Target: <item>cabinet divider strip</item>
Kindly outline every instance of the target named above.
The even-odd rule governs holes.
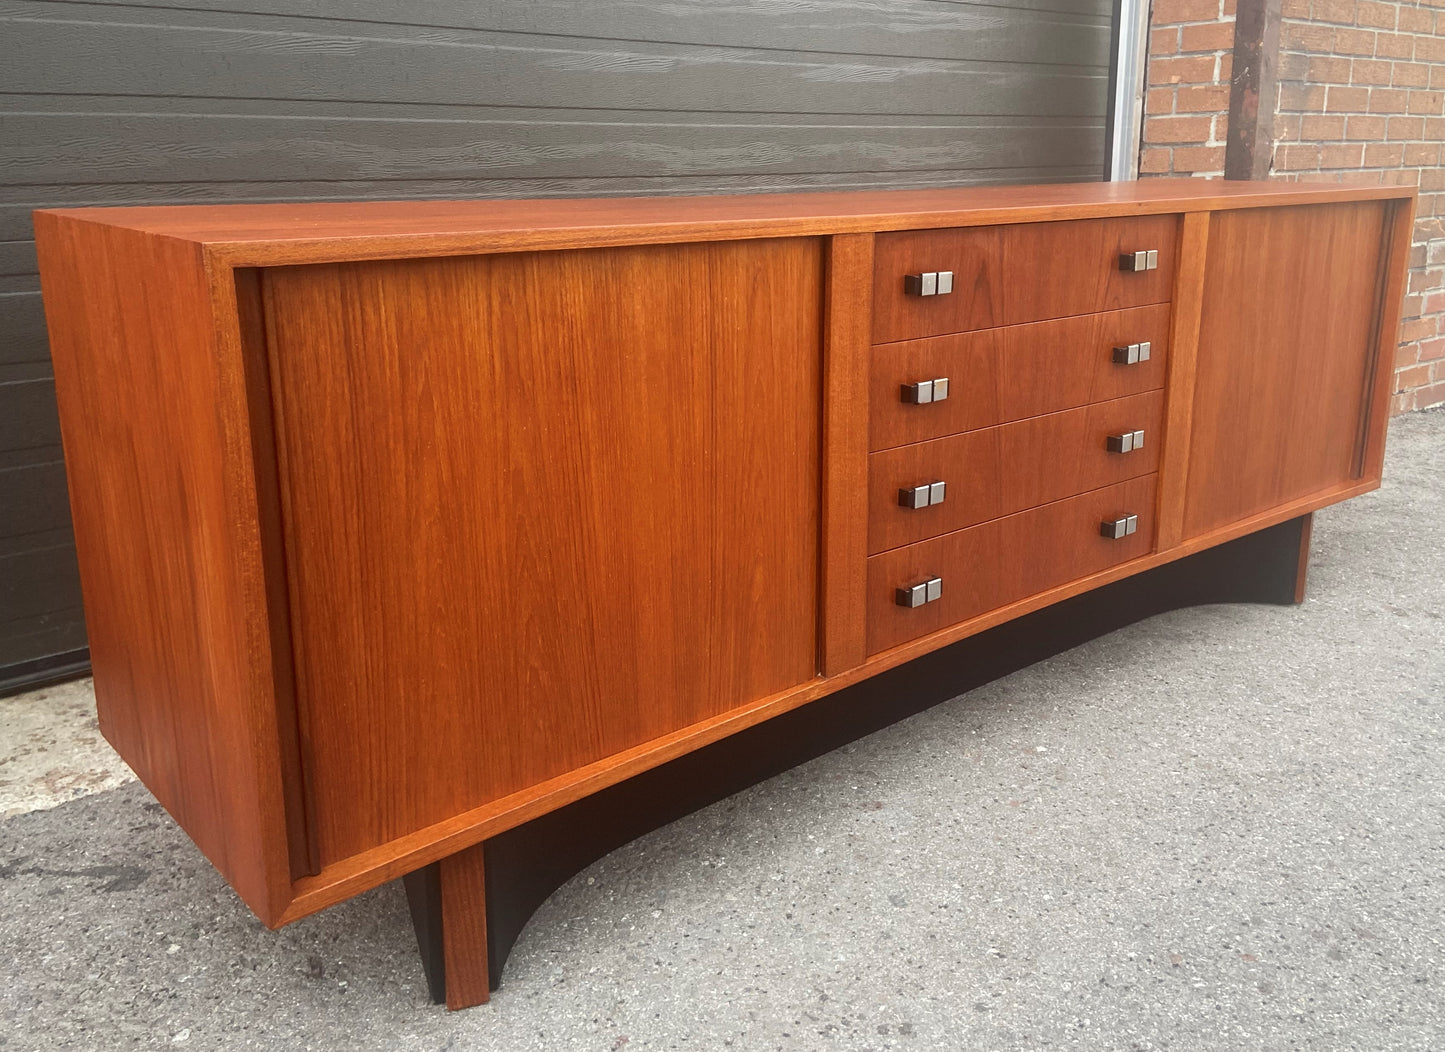
[[[873,234],[840,234],[830,238],[826,270],[825,307],[823,446],[823,485],[821,673],[831,676],[862,663],[866,655],[866,607],[868,496],[868,370],[870,349],[873,254]]]
[[[1190,212],[1183,215],[1175,278],[1165,416],[1164,449],[1160,464],[1156,543],[1156,551],[1167,551],[1182,540],[1189,459],[1189,436],[1192,422],[1205,264],[1207,254],[1210,214],[1206,212]]]

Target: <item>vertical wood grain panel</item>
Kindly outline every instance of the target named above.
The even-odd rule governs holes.
[[[1157,547],[1162,551],[1172,548],[1182,539],[1197,361],[1199,332],[1210,221],[1209,213],[1185,213],[1182,219],[1172,305],[1171,349],[1165,411],[1164,448],[1159,474]]]
[[[1366,379],[1378,349],[1381,250],[1385,240],[1386,203],[1355,203],[1214,213],[1212,217],[1205,274],[1183,528],[1184,538],[1192,537],[1297,498],[1347,483],[1356,477],[1363,416],[1367,408]]]
[[[828,676],[863,662],[865,654],[869,392],[867,382],[869,343],[869,292],[873,262],[873,234],[834,235],[830,240],[826,286],[823,515],[822,672]]]
[[[262,591],[255,490],[244,377],[239,355],[216,339],[212,288],[197,245],[43,215],[37,221],[62,426],[101,728],[116,749],[258,915],[274,921],[289,900],[290,881],[265,596]],[[235,318],[235,289],[217,311]]]
[[[1400,326],[1414,230],[1414,200],[1404,200],[1391,203],[1385,225],[1386,240],[1381,253],[1381,293],[1379,298],[1377,329],[1374,341],[1374,361],[1367,363],[1367,411],[1361,423],[1362,437],[1358,475],[1368,479],[1378,479],[1382,476],[1388,416],[1390,411]]]
[[[323,865],[807,680],[817,673],[820,508],[822,248],[813,238],[288,268],[264,272],[303,740]]]
[[[490,983],[487,930],[484,846],[479,844],[440,860],[439,867],[444,975],[447,1008],[457,1010],[489,1001]]]
[[[277,747],[284,790],[289,872],[293,879],[319,871],[320,865],[310,808],[313,797],[306,792],[300,745],[301,729],[296,705],[291,626],[280,501],[273,402],[265,341],[265,326],[260,275],[255,269],[234,270],[234,282],[228,282],[225,270],[213,276],[225,301],[234,287],[236,313],[216,312],[218,335],[241,360],[244,373],[246,405],[250,416],[251,461],[255,470],[257,536],[253,539],[260,547],[263,578],[257,585],[263,590],[268,617],[265,626],[278,725]]]

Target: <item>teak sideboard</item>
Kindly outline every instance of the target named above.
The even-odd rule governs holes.
[[[918,657],[1042,608],[1285,523],[1289,581],[1302,588],[1309,512],[1379,485],[1414,202],[1411,188],[1168,181],[1143,183],[696,198],[275,205],[42,211],[35,220],[101,726],[108,739],[266,925],[278,926],[405,874],[424,947],[453,1007],[485,1000],[506,947],[487,953],[488,842],[620,783]]]

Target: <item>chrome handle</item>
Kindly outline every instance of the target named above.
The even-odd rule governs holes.
[[[1119,257],[1119,268],[1126,272],[1140,272],[1158,269],[1158,250],[1141,250],[1130,253],[1121,253]]]
[[[900,401],[909,404],[927,404],[947,400],[949,392],[949,378],[942,377],[936,379],[900,385]]]
[[[904,275],[904,288],[906,294],[919,296],[949,295],[953,290],[953,271],[943,271]]]
[[[1116,540],[1136,533],[1138,525],[1138,516],[1132,514],[1118,519],[1102,521],[1100,525],[1100,534],[1106,538]]]
[[[938,600],[941,596],[942,581],[940,577],[933,577],[927,580],[911,586],[896,589],[896,604],[908,608],[914,608]]]
[[[1106,448],[1113,453],[1128,453],[1142,448],[1144,444],[1144,430],[1136,430],[1107,436],[1106,441]]]
[[[1126,345],[1117,346],[1113,347],[1113,361],[1118,364],[1131,365],[1149,361],[1151,356],[1152,345],[1150,340]]]
[[[912,487],[900,488],[898,492],[898,502],[900,506],[911,509],[919,509],[943,503],[946,493],[946,481],[937,481],[930,483]]]

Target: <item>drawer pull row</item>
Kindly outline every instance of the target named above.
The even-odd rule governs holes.
[[[1131,514],[1127,516],[1101,522],[1100,527],[1100,534],[1109,539],[1117,540],[1136,533],[1138,525],[1138,515]]]
[[[943,503],[946,495],[946,481],[936,481],[931,483],[910,487],[900,488],[898,492],[898,502],[900,506],[911,509],[919,509]]]
[[[1113,360],[1116,364],[1129,365],[1139,364],[1150,360],[1152,348],[1151,340],[1113,347]]]
[[[1142,449],[1144,445],[1144,430],[1135,430],[1107,436],[1106,441],[1106,447],[1109,452],[1122,454]]]
[[[900,400],[907,404],[925,404],[947,400],[949,392],[949,378],[942,377],[936,379],[900,385]]]
[[[1140,272],[1158,269],[1158,250],[1141,250],[1131,253],[1122,253],[1119,257],[1119,269],[1126,272]]]
[[[928,272],[917,274],[907,274],[904,278],[904,286],[906,294],[920,296],[946,295],[953,291],[953,272],[948,271]]]
[[[896,601],[897,605],[908,608],[915,608],[937,600],[941,598],[942,581],[940,577],[933,577],[925,581],[906,587],[901,587],[896,590]]]

